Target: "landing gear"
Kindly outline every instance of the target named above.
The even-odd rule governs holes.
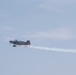
[[[13,45],[13,47],[16,47],[16,45]]]

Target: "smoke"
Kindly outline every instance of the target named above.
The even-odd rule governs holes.
[[[56,52],[60,52],[71,53],[76,53],[76,50],[72,49],[65,49],[53,48],[44,47],[36,46],[28,46],[31,48],[43,50]]]

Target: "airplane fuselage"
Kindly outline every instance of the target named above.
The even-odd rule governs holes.
[[[17,41],[19,40],[11,41],[12,40],[8,41],[12,44],[13,44],[13,47],[16,47],[16,45],[30,45],[31,44],[29,40],[25,41],[27,42],[21,41]]]

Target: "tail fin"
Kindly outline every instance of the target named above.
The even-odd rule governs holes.
[[[26,44],[29,45],[31,44],[29,39],[28,41],[27,39]]]

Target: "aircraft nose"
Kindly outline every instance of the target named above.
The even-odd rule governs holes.
[[[9,42],[11,43],[13,41],[10,40]]]

